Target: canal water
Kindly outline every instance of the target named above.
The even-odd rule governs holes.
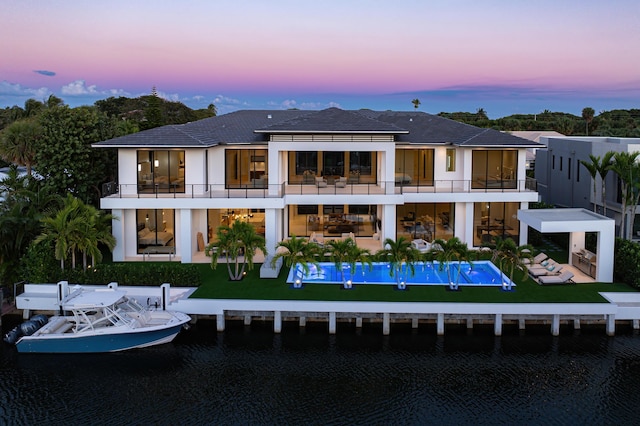
[[[226,332],[216,333],[215,322],[202,320],[169,345],[112,354],[78,355],[47,355],[19,354],[3,343],[0,355],[0,425],[143,425],[415,425],[440,424],[461,425],[640,425],[640,335],[629,328],[619,327],[615,337],[606,337],[603,326],[583,327],[578,331],[563,326],[559,337],[550,336],[549,326],[527,326],[526,332],[505,325],[502,338],[493,336],[493,326],[476,325],[472,333],[462,326],[447,326],[445,336],[436,336],[435,325],[421,325],[416,331],[409,325],[393,324],[390,336],[382,336],[382,324],[367,324],[360,330],[349,324],[338,324],[338,334],[329,336],[326,323],[309,323],[305,329],[285,322],[281,335],[272,333],[272,323],[253,322],[251,326],[228,320]],[[3,332],[13,325],[5,319]]]

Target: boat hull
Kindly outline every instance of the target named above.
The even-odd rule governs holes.
[[[95,353],[114,352],[157,345],[171,342],[177,335],[188,320],[167,327],[144,330],[139,329],[132,332],[99,333],[80,335],[68,334],[41,336],[26,336],[21,338],[16,345],[18,352],[25,353]]]

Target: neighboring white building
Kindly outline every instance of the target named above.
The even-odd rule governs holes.
[[[526,148],[540,148],[540,144],[490,129],[482,129],[426,113],[364,110],[352,111],[330,108],[322,111],[281,110],[272,111],[245,110],[181,125],[170,125],[94,144],[95,148],[114,148],[118,150],[118,182],[106,185],[100,206],[121,219],[112,223],[117,243],[113,255],[114,261],[141,260],[148,249],[173,251],[177,259],[188,264],[201,255],[202,247],[215,237],[215,230],[236,220],[249,221],[265,239],[271,254],[279,241],[292,235],[331,238],[353,233],[359,240],[367,239],[379,246],[387,238],[448,239],[455,236],[475,248],[497,235],[511,237],[521,244],[526,243],[526,226],[517,220],[517,211],[538,200],[535,182],[525,176]]]
[[[598,213],[603,213],[602,192],[601,179],[597,177],[595,200],[593,190],[593,182],[589,173],[580,161],[591,162],[589,155],[603,157],[608,151],[621,152],[640,152],[640,138],[591,137],[583,136],[572,137],[568,136],[559,137],[541,137],[540,142],[545,145],[547,149],[538,149],[536,153],[536,161],[535,176],[542,201],[561,207],[578,207],[592,210],[595,203]],[[619,231],[621,218],[621,202],[619,181],[616,174],[611,171],[606,175],[606,216],[614,219]],[[636,216],[633,235],[637,236],[640,229],[640,217]],[[628,220],[626,226],[630,226],[630,214]]]

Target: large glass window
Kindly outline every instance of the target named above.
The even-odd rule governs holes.
[[[412,149],[396,149],[395,180],[396,185],[400,185],[433,186],[434,166],[433,168],[434,158],[434,149],[422,149],[418,150]]]
[[[175,242],[174,233],[175,214],[173,209],[140,209],[136,211],[137,223],[137,241],[138,253],[152,252],[157,253],[157,252],[174,253]]]
[[[365,183],[376,183],[376,152],[361,152],[357,151],[351,152],[330,152],[300,151],[289,153],[289,176],[288,181],[291,183],[298,183],[315,184],[315,178],[318,176],[324,176],[328,178],[347,177],[350,184]]]
[[[267,150],[263,149],[248,149],[244,150],[232,149],[225,150],[225,162],[226,188],[264,188],[268,186],[267,163]]]
[[[475,150],[472,154],[472,188],[477,189],[515,189],[517,186],[517,151],[513,150]]]
[[[344,233],[353,233],[358,237],[371,237],[375,231],[376,215],[376,205],[290,205],[289,210],[288,221],[289,235],[304,236],[309,236],[313,233],[326,239],[339,238]]]
[[[209,243],[217,241],[217,231],[222,226],[232,226],[234,222],[239,221],[246,222],[253,226],[258,235],[265,236],[265,209],[207,209],[207,225],[208,229],[207,236],[207,240]]]
[[[172,193],[176,192],[185,193],[185,151],[154,150],[152,151],[137,151],[137,158],[138,193]]]
[[[446,171],[449,172],[454,172],[456,169],[456,150],[452,148],[446,150]]]
[[[328,152],[323,152],[323,176],[332,176],[337,177],[344,176],[344,169],[345,161],[344,163],[345,152],[336,152],[330,151]]]
[[[501,237],[502,239],[511,238],[517,243],[519,242],[519,222],[517,219],[517,211],[520,203],[484,202],[474,204],[474,245],[478,246],[490,244],[494,241],[496,237]]]
[[[408,239],[422,239],[429,241],[436,239],[448,240],[454,236],[454,203],[409,203],[411,204],[398,205],[396,213],[397,220],[396,231],[396,238],[401,237]]]

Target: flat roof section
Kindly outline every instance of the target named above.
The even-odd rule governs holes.
[[[582,208],[556,208],[552,209],[531,209],[518,211],[518,219],[524,222],[529,226],[543,233],[564,232],[598,232],[605,231],[610,228],[613,233],[615,230],[615,221],[609,218]]]

